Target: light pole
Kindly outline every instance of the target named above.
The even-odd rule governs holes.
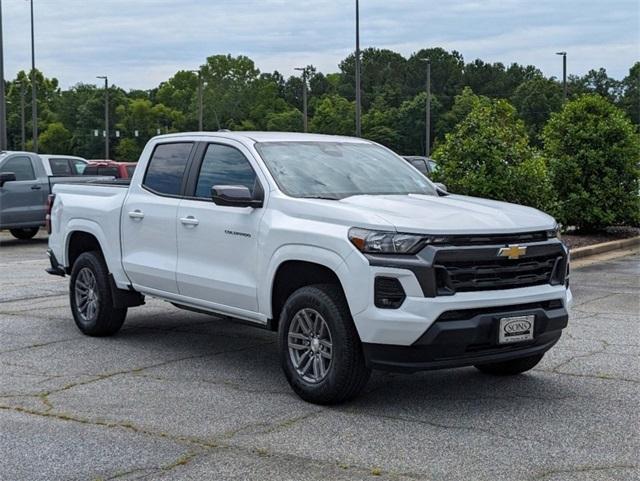
[[[197,73],[198,77],[198,127],[199,131],[203,131],[203,113],[204,109],[203,100],[203,79],[201,70],[189,70],[193,73]]]
[[[421,59],[421,60],[427,63],[427,68],[426,93],[426,100],[425,137],[425,154],[428,159],[430,156],[431,118],[431,62],[429,58]]]
[[[307,89],[307,71],[306,67],[302,68],[294,68],[298,71],[302,71],[303,87],[303,119],[304,133],[308,132],[308,112]]]
[[[563,60],[563,98],[565,102],[567,99],[567,54],[566,50],[561,52],[556,52],[556,55],[558,55],[562,56]]]
[[[108,80],[108,76],[97,76],[96,78],[100,79],[104,79],[105,83],[105,160],[109,160],[110,156],[109,155],[109,103]]]
[[[356,104],[355,108],[356,126],[356,136],[361,138],[361,80],[360,47],[360,38],[359,15],[359,0],[356,0],[355,4],[356,10],[356,16],[355,20],[356,24],[356,40],[355,63],[355,94]]]
[[[38,134],[37,111],[37,93],[36,78],[35,55],[34,17],[33,0],[30,0],[31,33],[31,52],[32,68],[31,72],[32,92],[32,107],[33,151],[37,153],[38,149]]]
[[[4,75],[4,50],[2,24],[2,9],[1,0],[0,1],[0,151],[7,149],[7,135],[6,112],[5,86]]]
[[[26,90],[23,78],[20,85],[20,95],[21,103],[20,101],[21,115],[21,150],[26,150],[26,130],[25,123],[26,125],[25,110],[25,102]]]

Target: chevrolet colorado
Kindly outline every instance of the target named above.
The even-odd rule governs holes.
[[[130,183],[118,181],[87,185],[56,185],[50,214],[52,230],[49,240],[50,274],[70,275],[70,305],[75,322],[82,332],[93,337],[115,334],[123,324],[128,308],[144,303],[144,296],[159,297],[181,308],[240,319],[278,332],[281,366],[293,390],[306,401],[324,404],[342,402],[359,394],[373,369],[411,371],[471,365],[488,374],[513,375],[532,369],[560,337],[567,324],[571,300],[568,251],[559,238],[555,219],[533,208],[446,193],[393,152],[373,142],[354,138],[290,133],[220,132],[172,134],[154,138],[146,145]]]

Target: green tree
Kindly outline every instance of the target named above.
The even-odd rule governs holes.
[[[505,100],[495,100],[489,102],[477,101],[463,121],[450,133],[446,135],[444,143],[439,146],[433,156],[439,163],[438,179],[444,182],[455,193],[470,195],[529,205],[537,208],[548,209],[551,204],[551,192],[544,160],[536,155],[530,146],[523,122],[518,118],[515,108]]]
[[[397,128],[399,132],[399,149],[402,154],[409,155],[415,154],[424,155],[425,151],[426,131],[426,92],[421,92],[414,97],[402,103],[397,114]],[[433,142],[434,136],[434,127],[442,111],[442,107],[437,97],[432,96],[431,103],[431,124],[432,128],[431,137]]]
[[[630,68],[628,76],[625,77],[621,83],[622,87],[622,94],[620,100],[620,106],[627,114],[636,125],[640,125],[640,61],[637,62]]]
[[[291,109],[283,112],[273,113],[268,114],[266,120],[267,124],[266,125],[267,130],[271,131],[290,132],[301,132],[303,129],[303,113],[296,109]]]
[[[518,112],[520,117],[524,122],[531,140],[535,145],[541,145],[540,135],[544,126],[552,113],[560,110],[563,102],[563,93],[562,88],[556,81],[540,77],[536,77],[519,85],[514,94],[512,101]]]
[[[454,103],[451,109],[441,115],[436,121],[436,136],[440,139],[444,139],[446,134],[452,131],[458,124],[464,120],[474,107],[481,103],[490,103],[489,98],[476,95],[470,87],[464,87],[461,93],[455,97]]]
[[[310,124],[310,130],[318,133],[342,135],[353,135],[355,128],[355,108],[354,103],[338,95],[326,95],[317,102],[315,109],[315,114]]]
[[[137,162],[138,159],[142,151],[142,148],[136,140],[131,138],[123,138],[118,144],[116,148],[116,158],[118,161]]]
[[[440,101],[444,110],[448,110],[453,103],[455,95],[459,93],[461,88],[464,69],[464,60],[461,54],[455,50],[450,52],[440,48],[428,48],[420,50],[409,57],[407,64],[407,82],[410,88],[409,95],[405,97],[405,101],[426,90],[427,66],[424,60],[428,58],[431,64],[431,91]]]
[[[563,224],[574,226],[586,231],[601,229],[607,226],[619,224],[638,224],[640,215],[639,176],[640,152],[640,141],[631,123],[621,110],[599,95],[587,94],[567,103],[561,112],[553,114],[543,132],[544,154],[548,160],[552,183],[559,199],[557,217]]]
[[[380,98],[368,112],[363,115],[362,121],[363,137],[386,146],[395,150],[401,150],[399,143],[400,137],[398,130],[398,109],[386,106]]]
[[[362,105],[365,110],[371,106],[376,98],[381,98],[387,104],[391,106],[398,106],[408,95],[406,83],[407,61],[402,55],[387,49],[368,48],[362,51],[361,66]],[[355,100],[355,54],[351,54],[340,63],[341,74],[338,93],[349,100]]]
[[[54,122],[49,124],[45,130],[38,136],[39,147],[39,151],[49,153],[66,154],[70,151],[72,135],[61,122]]]

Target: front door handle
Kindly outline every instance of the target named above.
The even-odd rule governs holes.
[[[33,190],[40,190],[43,188],[38,184],[34,184],[36,185],[32,185],[31,188]]]
[[[140,220],[144,218],[144,214],[141,210],[137,209],[136,210],[128,212],[129,217],[132,219],[137,220],[135,219],[140,219]]]
[[[180,218],[181,223],[186,226],[196,226],[199,224],[199,220],[192,216],[188,216],[186,217]]]

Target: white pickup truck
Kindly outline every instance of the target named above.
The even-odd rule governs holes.
[[[412,371],[473,365],[486,374],[513,375],[532,369],[560,338],[571,302],[568,250],[560,240],[555,219],[535,209],[501,202],[449,194],[387,148],[362,139],[291,133],[220,132],[176,134],[156,137],[148,143],[130,182],[55,186],[50,218],[52,231],[49,240],[50,274],[70,275],[70,304],[77,327],[88,336],[104,336],[116,333],[125,320],[127,308],[143,304],[145,295],[163,299],[181,308],[239,319],[278,332],[282,368],[293,390],[306,401],[324,404],[342,402],[359,394],[373,369]]]

